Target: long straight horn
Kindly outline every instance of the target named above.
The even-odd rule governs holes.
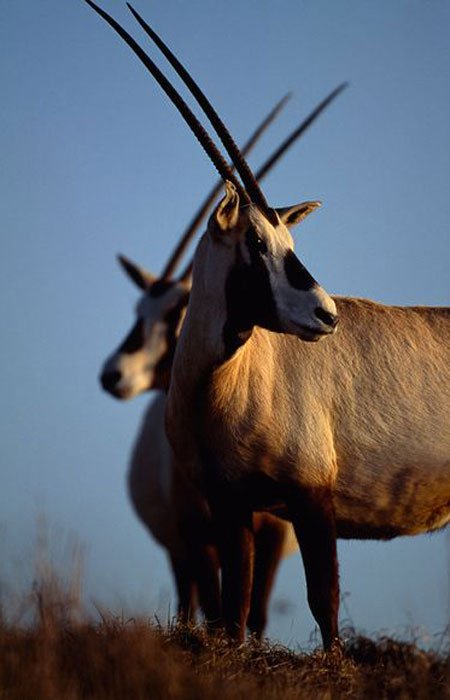
[[[186,281],[191,277],[193,266],[193,258],[190,259],[190,260],[183,270],[179,278],[180,281]]]
[[[220,179],[214,186],[201,205],[183,234],[175,249],[166,264],[162,273],[162,278],[167,279],[171,277],[175,271],[178,264],[192,238],[195,234],[217,196],[223,187],[223,183]],[[275,106],[253,133],[241,149],[241,152],[244,156],[248,154],[264,132],[274,120],[290,98],[290,93],[287,93]],[[183,272],[182,279],[186,279],[190,273]],[[234,166],[231,166],[233,171]]]
[[[234,175],[227,163],[201,124],[180,95],[154,63],[131,36],[109,15],[90,0],[84,1],[105,20],[123,39],[143,63],[178,110],[197,138],[203,148],[213,163],[223,180],[229,180],[234,184],[241,199],[247,203],[251,200],[239,181]]]
[[[308,128],[317,118],[344,89],[349,85],[346,81],[336,88],[322,101],[317,106],[285,140],[280,145],[258,170],[256,174],[258,181],[261,181],[285,153],[294,143]]]
[[[228,130],[223,123],[216,111],[197,84],[168,47],[131,5],[127,3],[130,10],[143,29],[158,47],[192,93],[210,121],[235,166],[252,201],[260,207],[265,214],[270,214],[271,210],[262,191],[259,187],[255,177]]]

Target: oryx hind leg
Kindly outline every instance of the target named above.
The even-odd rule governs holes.
[[[189,557],[182,557],[171,554],[170,557],[171,566],[176,586],[178,601],[178,619],[183,622],[188,622],[194,619],[197,605],[193,566]]]
[[[213,631],[222,625],[222,615],[221,594],[219,572],[219,559],[216,547],[211,544],[204,544],[196,547],[191,553],[198,593],[199,603],[209,629]]]
[[[335,515],[330,488],[321,487],[305,489],[290,487],[287,499],[291,518],[299,544],[304,565],[307,588],[308,602],[312,613],[319,626],[325,650],[329,650],[338,636],[339,587]]]
[[[253,582],[250,611],[247,623],[250,632],[260,640],[267,624],[269,601],[275,578],[276,572],[282,556],[287,524],[277,518],[268,514],[259,513],[254,515],[255,543],[255,548]]]

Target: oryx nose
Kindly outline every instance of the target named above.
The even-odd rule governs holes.
[[[317,307],[315,310],[315,315],[326,325],[333,329],[336,327],[339,321],[339,318],[337,314],[325,310],[321,307]]]
[[[117,385],[121,378],[121,372],[116,370],[108,371],[101,374],[100,378],[100,382],[104,390],[111,391]]]

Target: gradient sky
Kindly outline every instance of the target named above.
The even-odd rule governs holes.
[[[137,293],[116,266],[114,255],[121,251],[156,273],[214,178],[214,170],[172,106],[133,55],[82,0],[17,0],[2,4],[0,31],[0,69],[2,92],[0,111],[0,173],[2,366],[1,417],[2,488],[0,492],[1,581],[17,588],[30,580],[38,516],[45,512],[52,549],[58,559],[75,538],[85,547],[86,597],[136,612],[162,611],[174,597],[164,556],[137,521],[126,498],[124,480],[130,447],[149,396],[123,405],[101,392],[97,379],[100,365],[130,327]],[[307,266],[328,291],[372,298],[389,304],[449,304],[450,138],[450,3],[442,1],[410,0],[276,0],[135,0],[136,7],[186,63],[240,142],[276,100],[291,89],[295,97],[250,160],[255,166],[318,101],[342,80],[351,81],[348,89],[268,178],[264,187],[268,200],[277,206],[320,197],[325,205],[297,231],[298,250]],[[449,621],[449,538],[443,533],[385,543],[340,543],[341,582],[351,620],[359,629],[405,633],[405,627],[421,626],[433,635]],[[269,633],[289,643],[305,642],[314,626],[306,605],[304,579],[299,556],[282,565],[274,599],[291,601],[287,608],[275,604]],[[121,1],[102,4],[155,54]]]

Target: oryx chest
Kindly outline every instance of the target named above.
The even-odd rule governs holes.
[[[231,394],[223,404],[212,393],[206,394],[199,431],[203,465],[203,469],[217,481],[239,488],[251,488],[262,493],[256,500],[269,504],[272,500],[279,502],[276,485],[285,486],[295,481],[303,486],[329,484],[333,479],[335,467],[330,440],[323,434],[321,417],[318,412],[313,421],[306,421],[301,413],[294,415],[285,408],[281,398],[274,392],[271,401],[259,402],[247,392],[244,400],[238,395],[238,400]],[[266,487],[269,483],[274,494],[273,500],[266,492]]]

